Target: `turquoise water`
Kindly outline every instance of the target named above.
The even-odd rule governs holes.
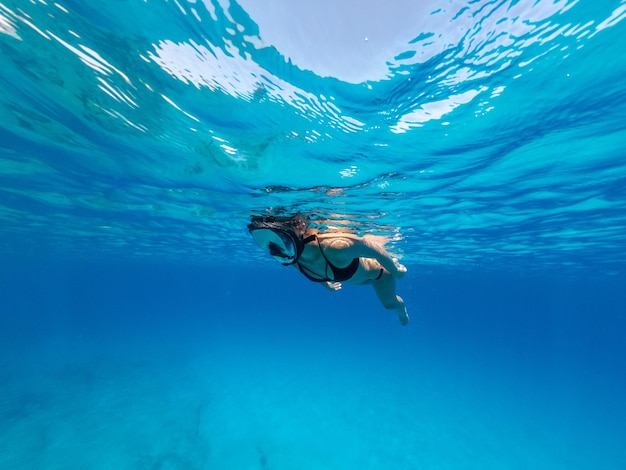
[[[0,21],[0,468],[33,469],[555,469],[625,468],[626,318],[626,90],[624,58],[626,5],[623,1],[381,2],[271,2],[112,0],[102,2],[1,0]],[[389,247],[410,270],[397,285],[409,308],[411,323],[404,329],[367,288],[346,286],[339,294],[323,291],[292,270],[277,265],[254,245],[245,228],[251,214],[269,211],[308,213],[319,225],[390,237]]]

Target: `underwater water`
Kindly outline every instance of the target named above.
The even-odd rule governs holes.
[[[218,0],[0,0],[0,469],[622,469],[626,467],[626,93],[626,1],[372,1],[262,2]],[[397,283],[412,320],[405,328],[379,304],[371,288],[347,285],[339,292],[326,291],[260,251],[245,228],[253,214],[307,214],[318,227],[388,237],[388,247],[409,270]]]

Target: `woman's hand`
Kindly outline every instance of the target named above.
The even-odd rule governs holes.
[[[323,285],[327,288],[334,291],[338,291],[342,288],[342,284],[339,282],[326,281]]]
[[[396,278],[401,278],[406,274],[407,270],[405,266],[401,264],[397,258],[392,258],[392,260],[395,266],[397,271],[395,275]]]

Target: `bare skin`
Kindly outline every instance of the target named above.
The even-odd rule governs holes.
[[[330,263],[339,268],[346,268],[355,258],[359,258],[359,266],[353,277],[346,282],[351,284],[362,285],[371,284],[384,308],[396,311],[402,325],[408,324],[409,316],[402,298],[396,294],[396,279],[403,277],[407,269],[388,253],[382,244],[373,237],[360,237],[347,233],[328,233],[324,234],[310,231],[304,235],[317,234],[317,240],[307,243],[302,254],[299,259],[299,263],[319,278],[326,278],[327,263],[320,250],[320,246]],[[341,282],[323,282],[324,286],[335,291],[341,289]],[[382,267],[382,275],[376,280],[380,273]]]

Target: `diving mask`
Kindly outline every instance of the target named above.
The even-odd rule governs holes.
[[[306,224],[301,217],[297,216],[293,217],[284,217],[264,216],[266,217],[253,216],[249,225],[248,229],[254,240],[261,248],[272,256],[283,265],[291,265],[296,263],[304,248],[304,243],[302,239],[302,234],[305,230]]]
[[[283,231],[265,228],[251,230],[251,234],[256,243],[265,251],[267,252],[283,265],[287,265],[294,264],[297,260],[298,255],[296,242],[291,234]]]

